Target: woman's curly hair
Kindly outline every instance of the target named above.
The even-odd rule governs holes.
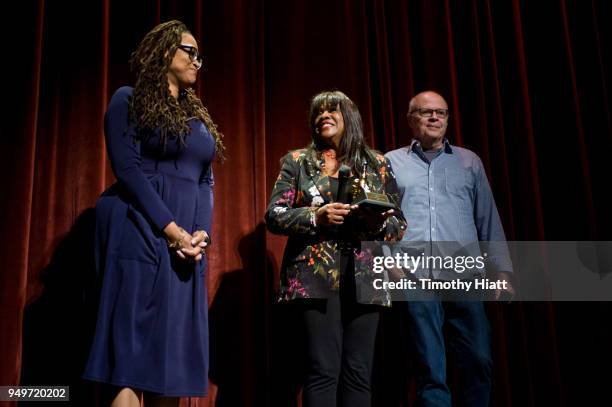
[[[183,33],[190,33],[185,24],[177,20],[173,20],[158,25],[145,36],[131,56],[130,63],[131,69],[136,77],[133,94],[129,107],[130,118],[137,124],[137,131],[138,137],[145,139],[149,138],[155,130],[160,129],[160,146],[164,152],[169,135],[176,135],[180,144],[185,146],[185,137],[189,134],[190,129],[187,123],[189,119],[194,118],[201,120],[206,126],[215,140],[216,157],[221,162],[225,160],[224,152],[223,135],[218,129],[207,110],[191,88],[181,90],[179,98],[175,99],[170,93],[167,74],[177,49],[181,42]]]

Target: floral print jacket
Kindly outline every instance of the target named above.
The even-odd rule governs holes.
[[[265,217],[268,229],[273,233],[289,235],[283,258],[279,297],[280,302],[301,298],[329,298],[339,289],[340,279],[340,243],[331,235],[330,228],[315,226],[315,213],[318,208],[333,201],[333,197],[329,177],[320,170],[306,149],[300,149],[288,153],[281,161],[281,169],[271,194]],[[386,193],[393,204],[397,207],[395,216],[389,217],[380,231],[373,232],[363,229],[363,222],[345,222],[353,241],[372,240],[400,241],[406,227],[406,222],[399,208],[399,195],[393,171],[389,162],[383,155],[375,153],[377,168],[366,167],[366,188],[369,192]],[[356,297],[358,301],[390,306],[389,296],[385,292],[373,293]],[[356,287],[370,287],[374,274],[365,267],[355,271]],[[363,256],[356,247],[352,250],[355,256]]]

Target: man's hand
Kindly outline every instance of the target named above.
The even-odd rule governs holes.
[[[501,297],[502,299],[502,295],[508,296],[509,298],[507,302],[511,302],[512,298],[516,295],[515,290],[512,284],[511,279],[510,273],[506,272],[498,272],[497,275],[497,280],[506,281],[506,287],[504,290],[500,289],[495,289],[494,299],[499,301]]]

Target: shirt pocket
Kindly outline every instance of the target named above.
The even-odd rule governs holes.
[[[456,210],[460,211],[461,214],[467,216],[467,215],[472,216],[473,206],[473,182],[471,173],[469,171],[462,168],[445,168],[445,185],[449,200],[451,201]]]
[[[466,193],[471,196],[473,192],[474,188],[475,181],[473,173],[469,169],[459,168],[445,168],[445,185],[448,192]]]

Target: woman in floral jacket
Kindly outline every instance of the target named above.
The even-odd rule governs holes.
[[[406,225],[400,209],[392,209],[381,214],[338,201],[339,189],[348,184],[348,201],[362,189],[387,195],[395,206],[399,207],[397,185],[389,162],[380,154],[365,146],[361,117],[355,104],[341,91],[319,93],[311,101],[309,120],[313,141],[308,147],[288,153],[281,161],[282,168],[272,192],[266,214],[266,223],[271,232],[289,236],[282,264],[280,294],[280,301],[297,300],[305,326],[307,347],[308,373],[303,392],[303,406],[334,407],[338,405],[356,407],[370,405],[370,387],[374,345],[379,315],[378,305],[391,305],[385,291],[358,297],[355,292],[367,286],[372,277],[370,270],[355,271],[354,258],[359,255],[359,242],[363,240],[400,240]],[[346,181],[338,179],[350,174]]]

